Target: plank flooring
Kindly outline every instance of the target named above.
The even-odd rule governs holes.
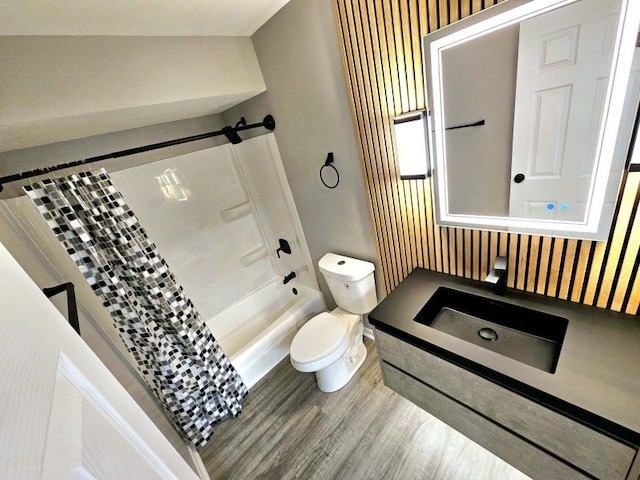
[[[383,385],[374,343],[366,338],[367,360],[346,387],[335,393],[323,393],[316,387],[314,375],[297,372],[286,359],[250,390],[242,415],[235,419],[218,424],[213,438],[200,452],[212,480],[280,479],[350,479],[423,479],[524,480],[528,477]]]

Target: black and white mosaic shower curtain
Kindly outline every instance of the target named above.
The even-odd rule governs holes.
[[[26,192],[110,313],[126,346],[138,364],[140,372],[171,418],[189,440],[197,446],[203,446],[213,433],[213,424],[230,416],[237,416],[241,411],[247,388],[207,327],[130,209],[104,170],[91,173],[82,173],[55,179],[48,179],[24,188]]]

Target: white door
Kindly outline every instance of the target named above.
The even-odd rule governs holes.
[[[510,215],[514,217],[576,221],[584,221],[585,203],[590,189],[594,157],[612,58],[620,0],[582,0],[522,22],[519,41],[510,202]]]
[[[114,479],[194,479],[198,478],[182,458],[128,394],[11,256],[0,243],[0,419],[0,479]]]

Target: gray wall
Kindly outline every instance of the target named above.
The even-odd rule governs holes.
[[[447,131],[446,139],[447,145],[446,150],[449,203],[449,212],[456,214],[508,216],[509,212],[513,120],[514,116],[519,29],[518,25],[513,25],[445,50],[442,54],[445,127],[468,124],[484,119],[487,123],[482,126]],[[466,74],[469,65],[474,65],[473,75]]]
[[[379,262],[374,239],[355,130],[346,85],[332,4],[331,0],[292,0],[253,35],[252,40],[268,91],[222,113],[227,124],[232,123],[244,115],[250,123],[261,120],[266,114],[272,114],[276,121],[276,136],[289,182],[316,270],[318,260],[327,252],[339,253],[373,262],[378,270]],[[336,189],[327,189],[319,180],[319,171],[329,152],[334,152],[335,165],[340,174],[340,183]],[[330,308],[335,305],[321,273],[317,271],[320,285]],[[249,133],[245,132],[240,135],[248,139]],[[380,299],[381,282],[377,282]]]

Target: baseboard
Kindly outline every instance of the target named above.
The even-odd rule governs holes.
[[[195,468],[195,472],[201,480],[211,480],[209,475],[203,462],[197,450],[194,445],[189,442],[184,442],[188,444],[187,445],[190,456],[192,460],[192,464]]]
[[[372,328],[364,327],[363,334],[365,337],[370,338],[370,339],[375,341],[375,340]]]

